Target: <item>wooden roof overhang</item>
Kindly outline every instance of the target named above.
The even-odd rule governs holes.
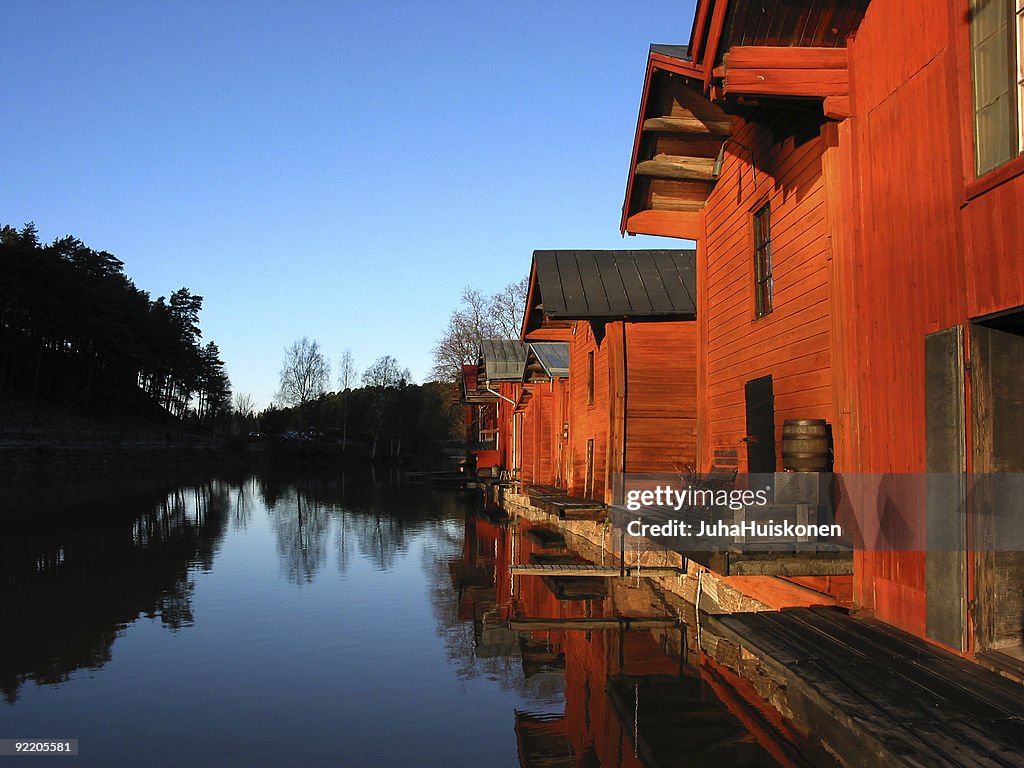
[[[468,405],[490,403],[498,399],[497,395],[480,388],[479,384],[481,379],[479,366],[475,364],[468,364],[462,366],[461,388],[461,395],[460,399],[462,403]]]
[[[547,382],[555,378],[567,378],[569,374],[569,344],[565,342],[532,342],[527,345],[528,350],[524,378],[524,383],[540,383]]]
[[[759,106],[786,106],[817,110],[827,118],[840,120],[850,116],[848,67],[846,41],[859,25],[870,0],[698,0],[689,46],[651,45],[620,226],[622,234],[645,234],[697,239],[703,236],[701,212],[717,178],[716,162],[731,134],[731,114],[744,114]]]
[[[480,345],[480,368],[481,374],[478,379],[483,381],[483,386],[478,385],[479,389],[489,388],[491,384],[499,382],[521,382],[526,359],[526,347],[521,341],[513,339],[483,339]]]
[[[698,239],[703,236],[701,214],[716,178],[714,170],[715,161],[724,142],[731,134],[731,117],[704,94],[703,72],[689,57],[686,46],[654,46],[650,49],[620,227],[622,234],[643,234]]]

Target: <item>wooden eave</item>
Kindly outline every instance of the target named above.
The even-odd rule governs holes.
[[[703,94],[703,69],[693,61],[668,54],[658,48],[672,50],[667,46],[653,46],[649,55],[637,124],[620,226],[621,234],[643,234],[698,239],[703,236],[701,213],[715,181],[714,163],[722,144],[731,132],[731,118]]]

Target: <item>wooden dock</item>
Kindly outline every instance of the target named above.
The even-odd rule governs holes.
[[[546,564],[534,563],[532,564],[518,564],[509,566],[510,573],[515,576],[528,575],[535,575],[551,577],[560,576],[608,578],[612,577],[661,576],[678,576],[684,573],[681,569],[673,567],[652,566],[639,568],[635,566],[606,566],[576,563],[566,563]]]
[[[563,520],[580,520],[603,521],[609,518],[609,508],[603,503],[594,500],[569,496],[561,489],[554,486],[528,486],[524,492],[529,498],[532,505]]]
[[[773,612],[702,616],[704,629],[757,656],[774,677],[785,681],[789,706],[799,720],[841,756],[863,766],[1016,766],[1024,764],[1024,687],[1001,676],[878,621],[854,619],[841,610],[830,608],[796,608]]]
[[[582,631],[630,629],[644,630],[682,627],[684,622],[678,617],[622,617],[580,618],[537,618],[511,619],[508,623],[510,629],[517,631],[582,630]]]

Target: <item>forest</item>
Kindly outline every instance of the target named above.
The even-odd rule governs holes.
[[[19,230],[7,225],[0,228],[0,396],[20,398],[32,403],[45,402],[76,412],[100,416],[118,414],[164,421],[171,417],[205,428],[229,416],[231,399],[230,383],[215,342],[203,343],[199,320],[203,298],[184,287],[155,299],[134,285],[123,269],[123,262],[108,252],[94,250],[72,235],[42,245],[33,223]]]

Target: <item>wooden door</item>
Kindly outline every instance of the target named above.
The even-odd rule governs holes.
[[[967,538],[967,512],[965,500],[965,470],[966,466],[964,388],[963,330],[958,326],[925,337],[926,386],[925,393],[926,455],[926,631],[929,638],[959,650],[967,649]]]
[[[975,609],[972,615],[977,651],[1021,647],[1024,621],[1024,542],[1021,531],[1024,526],[1024,500],[1021,493],[1021,474],[1024,470],[1024,331],[1020,323],[1012,324],[1012,318],[1002,318],[991,327],[974,323],[971,327],[971,346],[973,497],[975,576],[974,585]]]
[[[749,381],[745,385],[747,464],[747,473],[774,473],[776,468],[774,401],[772,377],[770,375]]]

